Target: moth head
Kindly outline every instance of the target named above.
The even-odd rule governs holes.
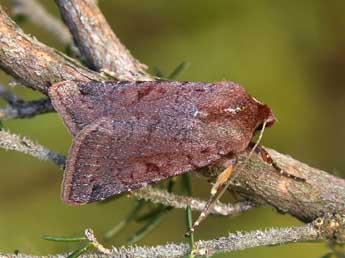
[[[270,108],[266,105],[262,103],[254,98],[253,99],[254,101],[258,103],[257,124],[256,122],[256,131],[261,130],[264,123],[266,123],[266,125],[264,126],[268,127],[272,126],[277,120],[276,116],[274,114]]]

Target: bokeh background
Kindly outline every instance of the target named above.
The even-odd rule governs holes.
[[[254,96],[270,105],[280,121],[265,133],[264,144],[312,165],[344,177],[345,125],[343,111],[345,107],[345,2],[341,0],[283,1],[264,0],[260,1],[225,0],[203,1],[120,0],[114,1],[100,0],[100,6],[108,20],[122,41],[136,57],[151,68],[157,67],[167,74],[183,61],[191,62],[190,68],[178,79],[193,81],[210,81],[229,80],[241,83]],[[125,197],[102,204],[92,204],[81,207],[68,207],[60,199],[60,187],[62,172],[48,162],[43,162],[19,153],[0,150],[0,252],[18,251],[33,254],[57,253],[76,249],[79,245],[50,242],[40,239],[43,234],[56,235],[79,236],[87,226],[93,228],[100,240],[106,231],[115,225],[128,214],[133,204],[134,199]],[[275,226],[299,226],[300,222],[288,215],[280,215],[271,208],[259,208],[234,218],[211,217],[198,229],[196,239],[209,239],[225,235],[229,232],[259,229]],[[25,136],[58,152],[66,154],[72,139],[56,114],[46,114],[32,119],[4,121],[5,128],[15,133]],[[278,247],[262,247],[229,254],[218,255],[217,257],[315,257],[321,257],[329,250],[325,242],[291,244]],[[185,223],[185,210],[173,210],[166,215],[159,226],[137,244],[153,245],[184,241]],[[60,50],[65,49],[54,37],[39,27],[27,21],[19,23],[23,29],[45,43]],[[132,223],[107,244],[122,245],[141,225],[137,223]],[[203,198],[208,198],[209,185],[201,179],[193,177],[193,195]],[[41,95],[26,88],[16,87],[15,92],[24,99],[39,99]],[[60,16],[53,0],[42,0],[42,4],[54,15]],[[0,83],[7,85],[11,78],[0,71]],[[1,0],[1,4],[9,11],[9,1]]]

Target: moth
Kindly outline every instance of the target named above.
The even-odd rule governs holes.
[[[231,167],[222,174],[227,177],[219,180],[218,186],[230,176],[233,165],[226,157],[235,156],[247,149],[255,132],[264,125],[271,126],[276,119],[270,108],[249,95],[241,85],[226,81],[214,83],[163,81],[131,82],[65,81],[52,85],[49,89],[49,95],[55,108],[73,137],[73,141],[65,168],[62,186],[62,200],[68,204],[77,205],[103,200],[112,196],[130,191],[190,171],[217,163],[221,163],[226,167]]]

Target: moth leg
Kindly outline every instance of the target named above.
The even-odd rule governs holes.
[[[277,172],[281,175],[285,177],[290,178],[297,181],[304,182],[306,181],[306,179],[292,174],[288,172],[283,169],[274,161],[270,155],[262,146],[258,146],[256,149],[256,152],[261,155],[261,158],[267,163],[274,167]],[[250,144],[250,145],[251,146],[253,143]]]
[[[217,179],[211,190],[211,196],[212,196],[216,195],[219,191],[220,187],[222,187],[231,177],[234,167],[237,162],[237,158],[233,157],[235,158],[230,159],[226,159],[222,165],[227,168],[217,176]]]
[[[212,207],[223,194],[225,189],[224,188],[231,178],[234,168],[237,163],[237,157],[232,157],[231,159],[227,159],[223,160],[221,165],[227,168],[219,174],[216,181],[211,190],[211,195],[200,215],[194,223],[192,227],[189,232],[185,234],[188,235],[192,232],[194,232],[195,228],[199,226],[202,221],[206,219],[210,212]]]

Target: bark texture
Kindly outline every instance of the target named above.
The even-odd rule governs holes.
[[[273,167],[262,160],[260,155],[253,155],[246,168],[235,173],[231,189],[248,199],[258,204],[267,204],[273,206],[279,211],[284,213],[288,213],[303,221],[308,222],[313,220],[326,214],[345,214],[345,180],[332,175],[324,171],[309,166],[287,155],[283,155],[271,149],[267,149],[274,160],[286,171],[292,174],[305,179],[307,181],[303,182],[283,176]],[[210,168],[203,171],[205,175],[210,179],[217,174],[214,169]],[[240,165],[245,160],[246,153],[240,157]]]
[[[118,80],[152,80],[152,77],[145,71],[147,67],[133,57],[116,36],[98,7],[94,0],[56,0],[60,10],[63,19],[70,30],[76,45],[77,45],[80,50],[81,54],[86,60],[91,69],[99,71],[103,70],[112,72]]]
[[[49,86],[57,82],[67,80],[80,80],[84,81],[95,80],[103,80],[105,77],[84,67],[74,60],[55,50],[46,46],[34,38],[27,35],[11,20],[0,6],[0,68],[17,79],[26,86],[46,94]]]

